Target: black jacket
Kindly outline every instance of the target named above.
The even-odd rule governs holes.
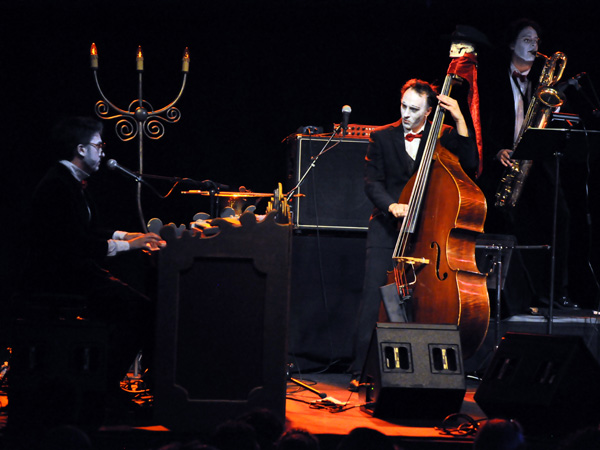
[[[393,248],[398,234],[397,221],[387,210],[390,204],[397,202],[406,184],[418,168],[423,154],[431,124],[427,122],[415,161],[406,153],[403,127],[400,120],[372,131],[366,157],[365,174],[365,190],[366,194],[373,204],[374,208],[369,225],[368,239],[367,246]],[[451,126],[443,126],[441,140],[441,145],[458,155],[462,165],[467,173],[474,173],[478,164],[477,148],[473,132],[470,132],[470,137],[462,137]]]
[[[85,294],[91,287],[97,277],[105,277],[109,274],[101,268],[99,264],[106,257],[108,249],[107,240],[111,238],[114,230],[102,230],[96,225],[94,206],[89,194],[63,164],[56,163],[42,179],[36,188],[32,197],[29,223],[32,228],[29,238],[30,246],[26,267],[27,288],[35,291]]]

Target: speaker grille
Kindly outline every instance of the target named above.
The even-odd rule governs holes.
[[[298,196],[291,202],[291,208],[294,226],[299,229],[314,229],[318,228],[336,230],[366,231],[373,206],[364,193],[364,160],[369,140],[361,139],[335,139],[327,144],[328,139],[316,138],[298,137],[291,141],[290,162],[290,185],[288,191],[296,185],[302,178],[311,164],[315,164],[303,181],[297,192]],[[329,149],[315,159],[326,145]]]

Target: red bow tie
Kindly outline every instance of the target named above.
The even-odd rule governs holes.
[[[515,72],[514,70],[512,76],[515,80],[517,79],[521,81],[522,82],[527,82],[527,76],[515,70]]]
[[[422,133],[417,134],[409,133],[405,135],[405,139],[410,142],[412,142],[413,139],[418,138],[422,138]]]

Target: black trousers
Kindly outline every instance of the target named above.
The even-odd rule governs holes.
[[[147,368],[153,359],[154,336],[155,326],[155,305],[149,298],[111,275],[107,271],[106,276],[97,280],[87,296],[90,319],[108,324],[110,332],[108,346],[107,371],[107,381],[109,389],[118,388],[120,380],[124,377],[139,351],[143,352],[144,364]]]
[[[357,317],[354,347],[354,360],[350,369],[354,374],[362,371],[366,358],[372,334],[377,322],[378,318],[381,301],[380,287],[387,284],[387,273],[392,270],[393,266],[392,262],[393,248],[370,247],[366,250],[365,273],[363,288],[363,293]]]

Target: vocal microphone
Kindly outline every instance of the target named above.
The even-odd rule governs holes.
[[[579,82],[579,78],[580,79],[587,74],[584,72],[582,72],[567,80],[567,84],[572,85],[577,89],[575,90],[580,90],[581,88],[581,86]]]
[[[582,77],[587,76],[587,73],[585,72],[581,72],[572,78],[573,80],[574,85],[575,85],[577,90],[579,90],[582,88],[580,84],[579,85],[579,81]]]
[[[143,182],[142,178],[124,167],[119,165],[117,161],[113,159],[111,159],[106,162],[106,166],[111,170],[113,170],[117,169],[123,173],[133,178],[138,182]]]
[[[579,79],[586,75],[586,72],[582,72],[570,78],[566,81],[563,83],[559,83],[562,85],[557,89],[561,92],[562,92],[569,86],[573,86],[578,91],[582,88],[579,82]]]
[[[344,136],[347,132],[350,114],[352,110],[350,106],[348,105],[344,105],[342,109],[342,122],[340,126],[343,130],[343,134]]]

